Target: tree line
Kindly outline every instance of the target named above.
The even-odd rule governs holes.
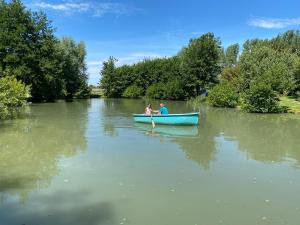
[[[234,107],[238,105],[247,112],[279,112],[284,110],[278,103],[278,95],[296,95],[300,89],[300,32],[295,30],[290,30],[271,39],[253,39],[245,41],[240,51],[240,44],[234,44],[222,49],[220,40],[212,32],[190,40],[187,46],[183,47],[176,56],[153,59],[146,59],[141,62],[131,65],[116,66],[116,59],[111,57],[104,63],[101,72],[100,85],[107,97],[119,97],[136,98],[144,96],[151,98],[177,100],[190,99],[209,94],[208,102],[214,106],[225,107]]]

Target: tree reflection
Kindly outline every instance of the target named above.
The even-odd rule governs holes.
[[[260,161],[267,162],[278,162],[286,160],[286,158],[291,158],[297,161],[298,166],[300,162],[300,149],[299,151],[300,141],[299,137],[300,133],[300,120],[296,116],[284,114],[283,115],[267,114],[269,115],[241,113],[235,110],[211,109],[209,113],[212,114],[210,118],[225,136],[232,138],[238,142],[239,150],[246,153],[249,158]]]
[[[199,135],[194,138],[178,138],[174,140],[181,148],[186,154],[187,158],[196,162],[205,169],[210,169],[210,164],[215,158],[217,152],[216,143],[216,138],[219,134],[218,131],[214,125],[210,120],[207,120],[207,116],[204,110],[200,110],[203,112],[200,114]]]
[[[67,103],[63,102],[51,104],[33,105],[31,108],[31,112],[29,117],[13,121],[6,122],[1,125],[0,134],[0,192],[19,196],[24,201],[27,197],[29,192],[35,189],[48,187],[53,177],[59,173],[58,166],[59,160],[63,157],[69,157],[86,150],[87,146],[85,136],[88,102],[86,101],[76,101],[72,103]]]

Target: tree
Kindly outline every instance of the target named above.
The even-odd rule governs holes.
[[[55,49],[55,45],[57,41],[53,34],[54,30],[44,13],[37,13],[27,10],[19,0],[13,0],[7,4],[5,1],[0,1],[0,70],[4,72],[6,71],[11,76],[15,76],[18,80],[22,80],[26,84],[31,86],[32,101],[42,101],[46,100],[51,101],[60,96],[63,86],[63,82],[60,75],[61,75],[58,58]]]
[[[185,91],[187,96],[195,96],[201,94],[201,90],[208,88],[213,84],[217,83],[217,76],[220,71],[220,67],[218,64],[219,60],[220,44],[219,40],[215,38],[213,33],[208,33],[196,39],[191,39],[189,45],[181,51],[180,55],[181,59],[181,67],[182,79],[185,86]]]
[[[283,109],[280,108],[276,94],[272,89],[270,85],[266,83],[255,81],[251,83],[250,88],[243,93],[242,98],[242,109],[248,112],[257,113],[277,113],[282,111]]]
[[[85,61],[86,53],[85,46],[83,42],[77,44],[72,38],[68,38],[64,37],[58,42],[56,47],[60,57],[62,73],[62,78],[64,82],[65,90],[67,98],[73,98],[75,94],[84,90],[87,90],[87,78],[88,78],[87,74]]]
[[[108,61],[103,62],[103,66],[101,72],[100,87],[103,88],[104,92],[104,95],[107,97],[117,97],[116,87],[117,87],[116,83],[117,79],[116,72],[116,67],[115,65],[116,59],[112,57],[111,56],[108,60]]]
[[[223,67],[228,68],[228,67],[230,68],[236,66],[238,58],[239,50],[239,44],[235,44],[228,46],[225,51],[223,49],[222,58],[222,63]]]
[[[271,85],[272,89],[282,94],[287,94],[295,89],[296,85],[295,75],[299,67],[299,59],[297,55],[292,53],[289,51],[277,51],[267,46],[256,45],[244,51],[240,58],[239,66],[241,70],[240,83],[240,90],[244,91],[250,87],[250,83],[254,80],[258,80],[263,81]]]
[[[235,88],[232,84],[227,81],[223,81],[212,88],[209,93],[208,100],[211,105],[218,107],[235,107],[238,103],[239,96]]]

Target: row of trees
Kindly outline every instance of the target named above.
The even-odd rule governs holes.
[[[219,84],[214,87],[210,92],[209,102],[215,106],[227,106],[234,107],[239,104],[245,111],[252,112],[281,112],[287,109],[279,107],[279,101],[278,97],[282,95],[297,95],[300,90],[300,32],[291,30],[277,36],[269,40],[259,40],[261,39],[247,40],[243,46],[243,50],[235,64],[225,66],[219,78]]]
[[[40,12],[33,12],[27,9],[20,0],[5,1],[1,0],[0,3],[0,77],[10,77],[15,78],[23,83],[30,88],[31,100],[36,102],[49,101],[53,101],[58,98],[86,97],[89,91],[87,84],[87,74],[85,62],[86,53],[84,42],[76,43],[72,38],[65,38],[59,39],[54,36],[54,29],[44,13]]]
[[[203,94],[209,91],[209,101],[212,105],[222,107],[234,107],[240,104],[244,110],[251,112],[278,112],[283,110],[278,105],[278,95],[293,95],[300,90],[300,32],[291,30],[279,35],[273,39],[267,40],[254,39],[245,41],[241,52],[238,44],[231,45],[225,49],[221,47],[219,39],[215,37],[213,33],[207,33],[198,38],[190,40],[189,44],[180,51],[176,56],[168,58],[150,59],[131,65],[115,66],[116,60],[112,57],[103,64],[100,83],[107,97],[128,97],[132,98],[144,96],[160,99],[189,99]]]
[[[183,48],[176,56],[168,58],[148,59],[133,65],[124,65],[117,68],[115,64],[117,60],[112,57],[107,61],[103,63],[101,74],[101,79],[100,83],[107,97],[138,97],[146,95],[153,98],[178,99],[183,99],[196,96],[202,93],[206,89],[214,85],[218,81],[217,77],[220,72],[221,67],[218,63],[221,49],[219,40],[212,33],[208,33],[197,39],[192,39],[187,47]]]

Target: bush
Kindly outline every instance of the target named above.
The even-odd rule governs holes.
[[[143,94],[143,90],[142,88],[135,85],[134,85],[127,87],[124,92],[123,91],[122,97],[129,98],[138,98],[142,96]]]
[[[163,99],[165,96],[165,85],[162,83],[157,83],[155,84],[154,84],[148,87],[148,89],[146,91],[146,97],[154,99]]]
[[[164,90],[165,88],[164,98],[166,99],[175,100],[179,100],[184,98],[184,93],[182,85],[178,80],[173,80],[175,81],[170,81],[166,83]]]
[[[234,107],[237,105],[239,97],[237,92],[233,85],[231,84],[227,81],[223,81],[223,82],[219,84],[212,88],[210,92],[209,91],[208,101],[210,104],[216,107]]]
[[[179,80],[172,80],[174,81],[169,81],[165,84],[161,83],[157,83],[150,86],[148,88],[146,91],[146,97],[154,99],[162,99],[179,100],[184,98],[184,93],[182,85]]]
[[[263,82],[256,82],[258,81],[251,83],[250,88],[244,92],[242,99],[242,109],[248,112],[263,113],[275,113],[282,112],[283,110],[279,105],[279,100],[270,85]]]
[[[21,82],[16,80],[16,78],[8,77],[2,77],[4,78],[0,78],[0,119],[6,119],[14,117],[21,107],[22,107],[26,104],[26,100],[29,96],[29,88],[26,86]]]
[[[83,83],[81,87],[78,92],[75,93],[75,98],[82,99],[87,99],[91,97],[92,88],[87,85],[88,84]]]

